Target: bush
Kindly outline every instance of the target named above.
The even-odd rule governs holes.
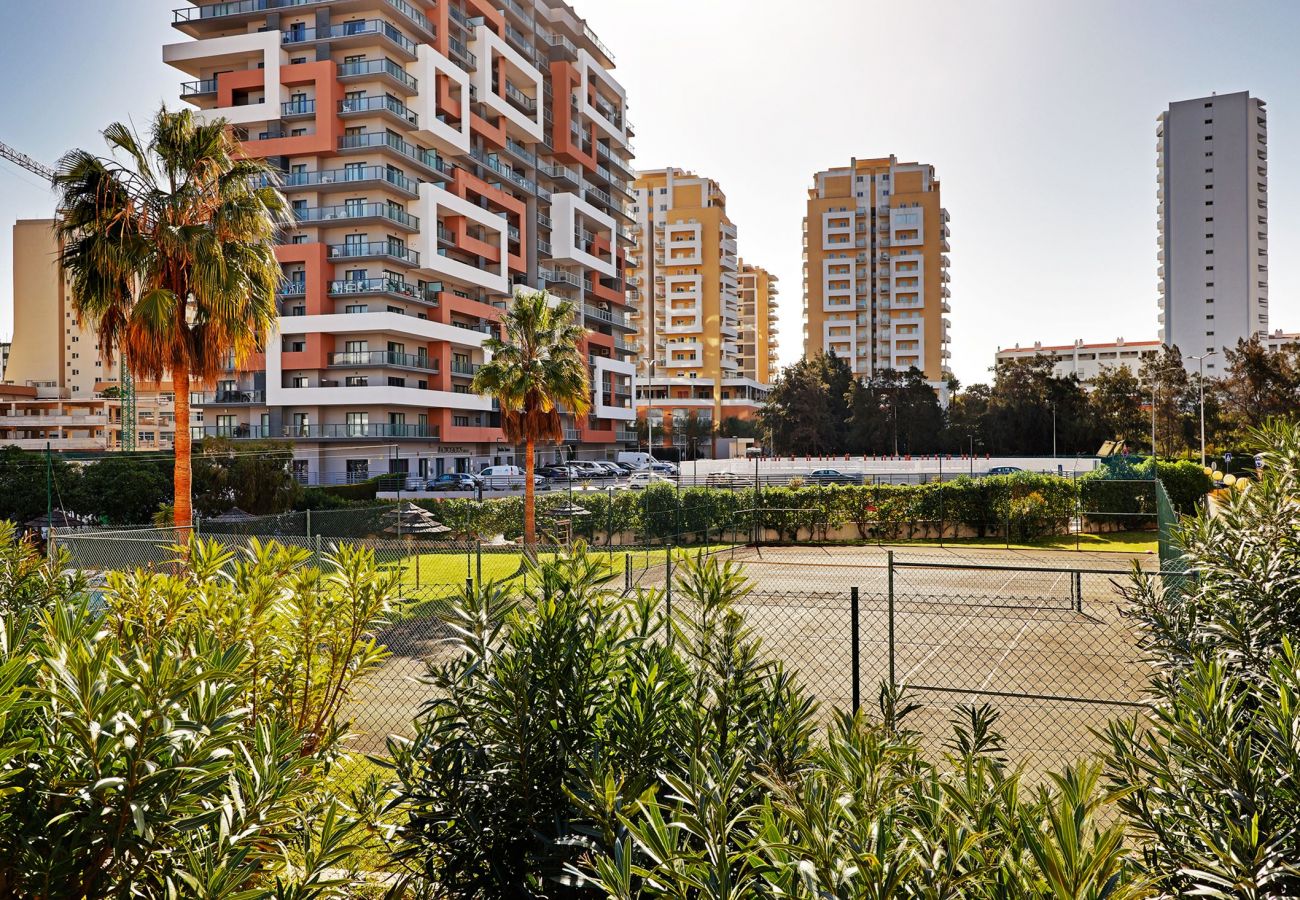
[[[1154,723],[1122,722],[1111,725],[1110,775],[1144,845],[1143,866],[1163,896],[1292,897],[1300,893],[1300,780],[1300,744],[1297,735],[1296,699],[1300,694],[1300,659],[1295,640],[1300,631],[1300,479],[1300,425],[1276,425],[1252,435],[1268,449],[1263,477],[1244,492],[1231,492],[1211,516],[1207,511],[1185,522],[1176,535],[1195,578],[1172,583],[1140,576],[1129,593],[1144,648],[1156,664]]]
[[[34,552],[0,531],[0,554],[28,577],[0,581],[0,894],[6,897],[235,896],[254,898],[323,896],[350,881],[351,856],[366,839],[366,826],[325,790],[327,775],[340,756],[345,725],[338,715],[354,684],[384,657],[372,637],[392,601],[395,586],[364,551],[339,550],[327,574],[305,565],[306,554],[272,545],[256,546],[238,560],[215,545],[194,541],[169,568],[175,572],[111,573],[102,594],[103,608],[91,609],[80,581],[58,575],[66,559],[36,575]]]

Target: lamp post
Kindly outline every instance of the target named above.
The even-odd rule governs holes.
[[[1204,391],[1204,359],[1217,355],[1218,350],[1213,350],[1199,356],[1189,357],[1198,361],[1199,424],[1200,432],[1200,452],[1201,464],[1204,468],[1206,460],[1205,426]]]
[[[650,462],[650,470],[653,474],[654,468],[653,435],[653,383],[656,361],[652,359],[648,362],[649,372],[649,381],[647,395],[647,427],[648,431],[647,440],[647,451]]]
[[[1157,458],[1156,431],[1157,382],[1153,375],[1152,384],[1151,423],[1151,433],[1152,455],[1153,460]]]

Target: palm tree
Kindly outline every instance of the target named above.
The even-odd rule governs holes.
[[[110,152],[106,158],[78,149],[63,156],[54,182],[60,194],[57,226],[62,264],[69,276],[73,306],[80,320],[98,331],[100,355],[109,366],[119,348],[131,373],[155,381],[170,374],[175,393],[174,523],[180,529],[191,525],[191,438],[189,423],[191,378],[210,383],[233,357],[237,364],[260,346],[277,319],[276,292],[283,276],[274,252],[277,234],[288,221],[288,206],[267,163],[244,157],[224,121],[201,122],[189,111],[169,112],[164,106],[155,116],[147,143],[124,123],[111,124],[103,133]]]
[[[586,332],[575,320],[575,308],[569,301],[556,301],[544,291],[518,290],[502,321],[505,333],[504,340],[493,337],[483,343],[492,359],[480,368],[473,381],[474,392],[496,398],[500,407],[501,427],[508,441],[525,444],[525,503],[524,542],[530,553],[536,542],[534,473],[536,444],[540,441],[563,442],[562,408],[577,417],[586,414],[591,405],[588,370],[580,345]]]

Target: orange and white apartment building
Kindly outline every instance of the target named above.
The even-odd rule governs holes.
[[[278,252],[284,271],[279,327],[261,357],[223,379],[201,404],[204,422],[197,434],[293,439],[299,476],[315,483],[354,480],[390,471],[420,476],[522,462],[504,439],[492,400],[470,393],[471,378],[486,358],[483,346],[517,285],[544,288],[575,303],[584,320],[594,398],[590,415],[566,419],[566,445],[581,456],[599,456],[634,442],[634,345],[624,278],[631,237],[631,136],[625,92],[612,75],[613,56],[564,0],[237,0],[175,9],[173,27],[189,39],[164,46],[163,60],[188,75],[181,96],[207,116],[229,120],[248,154],[274,163],[297,222]]]
[[[741,259],[739,263],[738,288],[742,326],[739,344],[739,362],[742,376],[770,385],[779,374],[777,316],[778,278],[762,267],[748,263]]]
[[[941,202],[940,183],[931,164],[898,161],[893,157],[851,160],[849,165],[816,173],[803,224],[804,272],[805,353],[832,352],[849,363],[855,375],[866,377],[885,370],[905,371],[915,366],[946,402],[949,362],[949,217]]]
[[[725,196],[715,180],[676,168],[641,171],[636,179],[635,232],[639,242],[630,261],[629,283],[639,303],[632,320],[637,327],[639,366],[637,406],[639,414],[656,424],[694,417],[716,425],[728,418],[753,418],[770,391],[770,365],[743,365],[742,344],[759,346],[757,320],[743,315],[737,229],[728,216]],[[764,334],[770,335],[771,307],[762,310]]]

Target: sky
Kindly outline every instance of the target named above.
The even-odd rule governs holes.
[[[1267,102],[1269,125],[1270,328],[1300,331],[1300,91],[1293,46],[1300,29],[1300,3],[1209,0],[799,0],[571,0],[616,57],[616,76],[627,90],[639,167],[677,166],[717,179],[726,194],[744,258],[778,275],[782,364],[802,355],[801,222],[813,173],[857,158],[888,156],[935,165],[951,222],[951,364],[963,384],[985,381],[999,345],[1156,338],[1156,116],[1173,100],[1246,90]],[[161,44],[184,38],[170,29],[172,0],[62,0],[57,4],[0,0],[6,8],[7,47],[0,69],[11,89],[0,94],[0,140],[51,165],[70,147],[102,147],[98,132],[112,120],[133,119],[142,125],[163,100],[175,106],[182,75],[161,64]],[[53,198],[38,178],[0,161],[0,338],[12,333],[10,225],[15,219],[49,217]]]

